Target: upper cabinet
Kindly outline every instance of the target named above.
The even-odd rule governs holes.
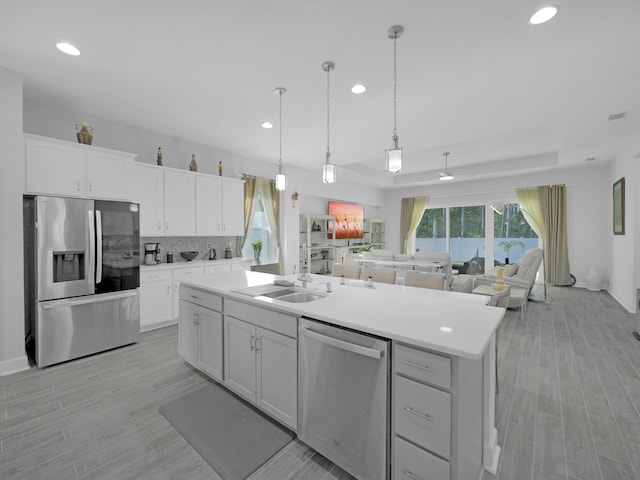
[[[136,162],[134,166],[134,200],[140,203],[141,207],[140,223],[142,236],[183,236],[187,235],[210,236],[244,236],[244,194],[243,181],[239,180]]]
[[[25,134],[26,154],[26,193],[118,200],[131,200],[130,180],[135,154],[127,153],[38,136]]]

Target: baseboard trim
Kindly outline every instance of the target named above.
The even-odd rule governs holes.
[[[5,376],[25,370],[27,370],[30,368],[27,356],[25,354],[24,356],[18,357],[0,362],[0,377]]]
[[[141,330],[140,328],[141,333],[142,333],[166,327],[172,325],[176,325],[178,322],[177,318],[176,320],[172,320],[154,323],[155,324],[150,324],[145,326],[141,326]]]
[[[629,303],[624,300],[614,292],[607,288],[607,292],[624,308],[630,313],[636,313],[636,307],[634,303]]]

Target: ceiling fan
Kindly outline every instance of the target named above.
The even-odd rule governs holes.
[[[451,152],[444,152],[443,154],[445,157],[445,168],[444,172],[439,172],[440,177],[438,178],[442,181],[449,181],[454,179],[454,176],[449,172],[448,167],[448,156]]]

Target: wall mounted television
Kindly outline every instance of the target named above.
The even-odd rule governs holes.
[[[364,207],[360,205],[328,201],[328,213],[335,216],[337,220],[337,224],[335,229],[336,235],[336,239],[361,239],[364,235]]]

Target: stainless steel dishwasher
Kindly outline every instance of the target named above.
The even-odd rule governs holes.
[[[299,439],[358,479],[380,480],[389,479],[390,372],[389,340],[367,335],[303,318],[299,326]]]

